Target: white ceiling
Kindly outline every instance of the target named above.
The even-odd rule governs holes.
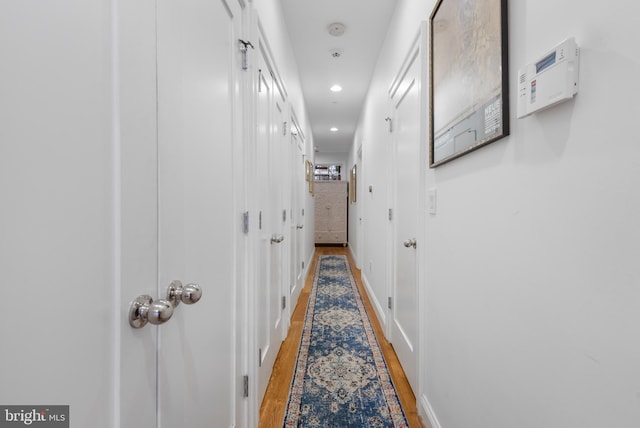
[[[397,0],[281,0],[286,23],[297,63],[316,148],[321,153],[331,152],[344,153],[349,151],[371,77]],[[344,24],[345,33],[338,37],[330,35],[328,31],[329,25],[336,22]],[[342,92],[332,93],[329,88],[335,84],[342,86]],[[338,58],[332,57],[332,52],[337,49],[342,53]],[[339,128],[337,132],[330,131],[331,127]]]

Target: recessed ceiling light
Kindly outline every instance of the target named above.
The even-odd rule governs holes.
[[[337,85],[334,85],[329,89],[333,92],[340,92],[342,91],[342,87],[341,86],[336,84]]]
[[[335,22],[337,23],[333,23],[328,26],[328,32],[333,36],[338,37],[343,35],[345,31],[345,25],[341,23]]]
[[[330,131],[335,132],[339,131],[338,130],[338,128],[337,127],[334,127],[330,128]]]

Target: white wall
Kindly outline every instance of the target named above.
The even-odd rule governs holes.
[[[640,151],[634,119],[638,110],[628,96],[639,92],[640,52],[636,46],[639,5],[628,0],[614,4],[542,0],[510,2],[509,32],[512,104],[516,98],[516,70],[568,36],[575,36],[581,48],[580,91],[575,100],[519,121],[511,108],[511,136],[440,167],[427,170],[423,191],[437,188],[438,212],[434,217],[421,212],[426,229],[421,305],[425,322],[422,326],[421,387],[417,394],[422,415],[431,410],[432,424],[443,428],[604,427],[629,428],[640,425],[640,252],[640,201],[636,185],[640,180]],[[385,235],[375,232],[386,228],[386,157],[384,124],[380,119],[386,116],[386,90],[421,20],[428,20],[434,1],[401,0],[382,52],[355,139],[363,141],[364,181],[375,188],[364,200],[364,272],[379,300],[384,298]]]
[[[386,240],[389,229],[388,210],[391,206],[389,196],[391,181],[389,159],[391,159],[391,138],[384,118],[390,116],[391,110],[388,99],[388,90],[393,78],[400,68],[410,42],[418,31],[418,21],[413,28],[403,27],[404,22],[398,19],[398,9],[393,18],[370,85],[366,100],[355,135],[353,148],[350,153],[351,162],[357,158],[358,147],[362,147],[362,160],[359,166],[358,218],[350,217],[350,224],[362,222],[355,248],[362,263],[360,267],[363,281],[369,292],[374,307],[385,308],[387,299],[388,261],[392,253],[386,249]],[[405,36],[403,41],[395,42],[398,32]],[[379,317],[384,316],[381,310],[377,312]]]
[[[362,252],[361,248],[362,230],[363,221],[361,221],[362,213],[362,204],[363,188],[361,177],[363,177],[362,172],[362,162],[358,155],[359,150],[363,147],[358,140],[355,140],[347,157],[346,167],[347,173],[346,179],[349,179],[351,170],[356,164],[356,201],[352,203],[350,197],[348,216],[348,234],[349,248],[358,268],[362,269]],[[354,190],[350,188],[350,192]]]

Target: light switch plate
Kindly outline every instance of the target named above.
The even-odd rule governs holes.
[[[428,192],[428,213],[434,216],[437,212],[437,191],[435,188],[431,188]]]

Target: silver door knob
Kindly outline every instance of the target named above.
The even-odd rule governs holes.
[[[159,325],[164,323],[170,319],[173,313],[174,306],[169,301],[160,299],[155,301],[148,295],[140,295],[131,303],[129,313],[129,322],[132,328],[142,328],[148,323]]]
[[[417,247],[417,242],[415,238],[410,239],[406,240],[403,243],[404,246],[408,248],[412,247],[415,248]]]
[[[167,300],[171,303],[174,308],[178,306],[180,302],[187,304],[193,304],[198,302],[202,296],[202,290],[199,285],[191,283],[183,286],[182,282],[178,280],[172,281],[167,290]]]
[[[296,227],[296,229],[303,229],[303,226],[305,225],[298,224]]]
[[[283,235],[274,234],[271,238],[271,243],[280,243],[284,240],[284,236]]]

